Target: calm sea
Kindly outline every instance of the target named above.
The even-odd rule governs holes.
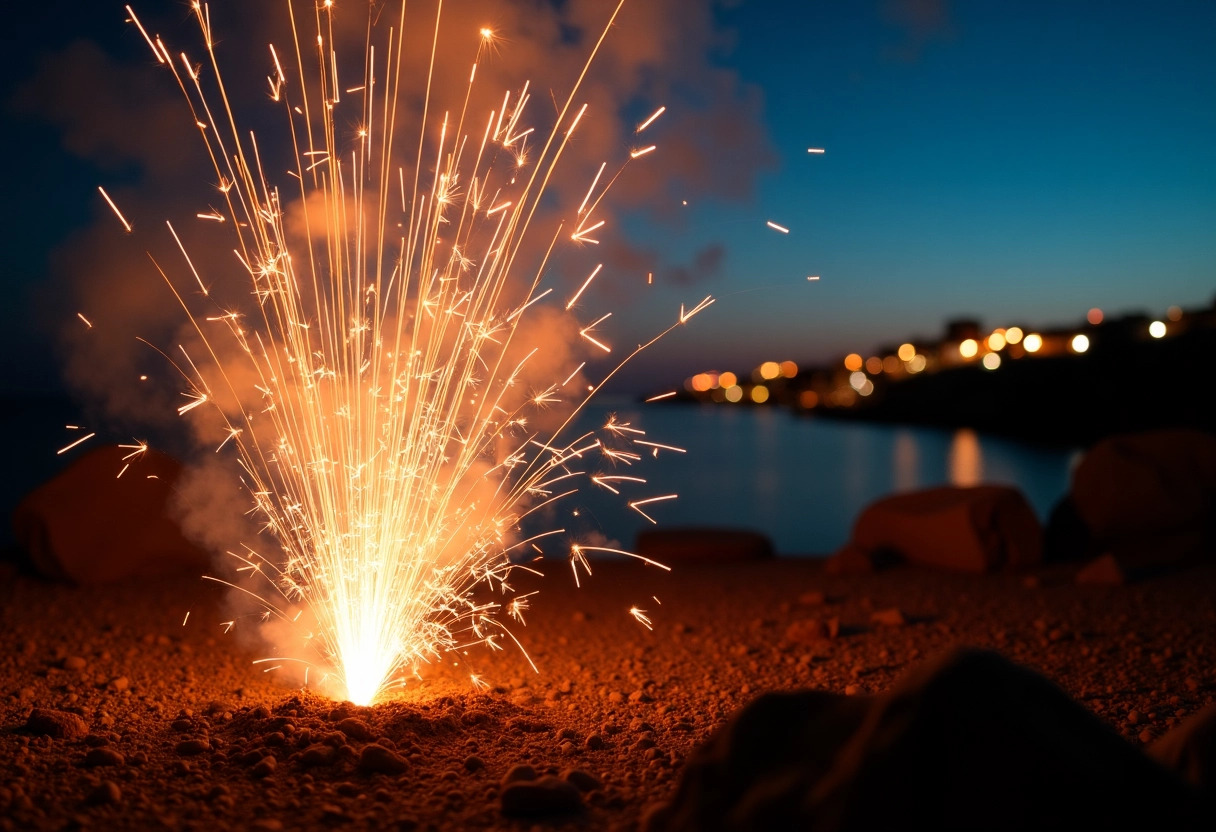
[[[768,534],[779,552],[787,555],[828,554],[847,541],[853,520],[869,502],[889,494],[937,485],[1009,484],[1020,488],[1042,521],[1066,491],[1077,452],[1029,445],[964,429],[952,430],[867,424],[802,417],[780,409],[654,403],[595,409],[584,422],[602,421],[609,412],[647,431],[645,439],[681,446],[687,453],[659,452],[659,457],[617,467],[616,474],[637,474],[649,480],[645,485],[634,484],[613,501],[595,498],[590,507],[606,536],[631,545],[638,531],[651,525],[645,518],[623,506],[623,501],[676,492],[678,499],[640,506],[664,526],[727,526],[753,529]]]
[[[577,496],[540,521],[540,529],[564,528],[583,539],[599,534],[627,549],[633,546],[637,533],[651,524],[626,502],[671,494],[679,497],[639,506],[663,526],[717,526],[750,528],[768,534],[782,555],[827,554],[846,542],[853,520],[870,501],[891,493],[942,484],[1006,483],[1020,487],[1042,520],[1066,490],[1075,452],[1046,449],[963,430],[954,431],[873,425],[799,417],[780,409],[698,405],[624,403],[611,407],[599,405],[582,416],[583,430],[601,426],[609,414],[647,432],[643,440],[680,446],[686,453],[660,450],[658,460],[648,455],[632,464],[597,462],[594,474],[646,478],[646,484],[622,480],[607,480],[621,491],[620,497],[583,483]],[[6,437],[6,476],[0,478],[0,503],[6,515],[26,491],[48,478],[69,461],[71,455],[57,456],[54,451],[75,437],[62,428],[79,417],[67,402],[25,400],[0,406],[0,429]],[[0,545],[11,544],[12,534],[6,521],[0,527]]]

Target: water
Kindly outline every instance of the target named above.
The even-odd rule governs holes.
[[[687,454],[662,453],[612,473],[643,475],[649,483],[623,488],[621,498],[592,497],[586,509],[607,537],[631,546],[638,532],[651,524],[624,506],[623,498],[635,499],[675,492],[679,499],[642,506],[663,526],[723,526],[748,528],[767,533],[781,554],[828,554],[847,541],[854,519],[867,504],[888,494],[939,485],[1009,484],[1020,488],[1042,521],[1066,490],[1077,451],[1049,449],[976,433],[968,429],[944,430],[804,418],[781,409],[658,404],[622,406],[613,410],[619,419],[645,428],[648,439],[687,448]],[[610,409],[601,407],[587,414],[585,425],[601,423]]]

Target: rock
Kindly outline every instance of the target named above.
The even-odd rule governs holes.
[[[250,771],[251,777],[255,779],[263,779],[274,773],[277,768],[277,761],[274,756],[269,755],[262,758],[254,765]]]
[[[107,688],[119,692],[127,690],[130,685],[129,679],[124,676],[112,678],[107,684]]]
[[[500,793],[500,812],[507,817],[534,818],[570,814],[580,812],[583,806],[579,789],[571,783],[551,775],[547,775],[535,781],[515,781],[507,784]]]
[[[327,766],[335,762],[337,755],[336,747],[320,743],[316,743],[307,747],[300,756],[299,761],[302,766],[307,767]]]
[[[746,706],[689,758],[670,806],[661,812],[663,829],[672,832],[794,828],[817,832],[881,829],[984,829],[988,830],[1138,828],[1207,829],[1212,819],[1198,791],[1113,732],[1109,727],[1045,679],[988,651],[959,650],[923,665],[882,696],[843,697],[816,691],[765,694]]]
[[[363,721],[353,717],[349,717],[340,720],[335,727],[347,736],[360,741],[368,741],[375,739],[375,735],[371,729]]]
[[[41,708],[35,708],[30,715],[24,727],[25,731],[37,735],[45,735],[57,739],[73,740],[82,738],[88,734],[88,726],[81,717],[73,713]]]
[[[504,785],[514,782],[525,781],[534,781],[537,777],[537,772],[531,765],[523,764],[515,764],[508,769],[501,782]]]
[[[212,747],[208,741],[203,739],[188,739],[177,743],[175,747],[175,753],[181,756],[193,756],[202,754],[210,751]]]
[[[602,788],[603,784],[598,778],[591,774],[580,769],[569,769],[562,773],[562,778],[575,786],[582,792],[588,792]]]
[[[1153,743],[1149,750],[1150,755],[1169,768],[1179,773],[1193,784],[1207,790],[1209,794],[1216,794],[1216,704],[1210,704]]]
[[[897,561],[886,553],[872,553],[850,543],[846,543],[843,547],[828,558],[825,564],[825,571],[829,574],[837,575],[842,574],[868,574],[881,569]]]
[[[600,734],[590,734],[586,739],[584,743],[584,748],[591,751],[602,750],[605,746],[603,738]]]
[[[1094,585],[1124,585],[1132,579],[1128,569],[1118,561],[1114,555],[1107,553],[1094,559],[1081,568],[1074,577],[1075,583]]]
[[[481,770],[485,768],[485,762],[479,757],[475,755],[470,755],[463,761],[463,766],[466,771],[471,773]]]
[[[640,532],[637,537],[637,554],[665,564],[672,562],[733,562],[771,559],[774,555],[774,548],[770,539],[761,533],[747,530],[727,528],[693,528],[647,529]]]
[[[86,799],[86,803],[90,805],[116,805],[122,802],[122,793],[120,788],[114,782],[106,780],[100,783],[90,791]]]
[[[1118,435],[1104,439],[1088,451],[1073,471],[1069,499],[1081,528],[1072,530],[1086,558],[1109,553],[1128,580],[1216,555],[1216,437],[1200,431],[1170,429]]]
[[[799,619],[790,623],[785,630],[784,637],[785,641],[792,644],[813,644],[822,640],[829,638],[829,630],[827,624],[817,619]]]
[[[855,522],[850,542],[837,555],[841,562],[860,562],[862,554],[872,559],[883,554],[893,555],[912,564],[946,570],[979,573],[1033,566],[1042,561],[1042,530],[1033,510],[1020,491],[1010,486],[984,485],[972,487],[941,487],[894,495],[876,501],[863,510]]]
[[[405,758],[393,750],[378,744],[371,744],[364,747],[359,755],[358,770],[366,774],[373,774],[377,773],[393,775],[403,773],[408,767],[408,763]]]
[[[208,564],[208,554],[185,540],[177,523],[171,519],[170,500],[183,470],[178,462],[152,449],[131,460],[124,460],[131,450],[109,445],[80,455],[68,468],[27,495],[12,514],[13,534],[36,571],[46,577],[83,584],[112,582],[129,578],[204,570]],[[129,464],[121,477],[116,476]]]
[[[84,658],[77,656],[65,658],[62,665],[65,670],[72,671],[78,671],[83,669],[86,667],[87,663]]]
[[[901,627],[907,625],[907,620],[902,611],[898,608],[890,608],[876,611],[871,614],[871,622],[880,626],[895,627]]]
[[[89,768],[115,766],[123,766],[125,763],[125,757],[118,751],[108,747],[91,748],[87,753],[82,763],[83,766]]]

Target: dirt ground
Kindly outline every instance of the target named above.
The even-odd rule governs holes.
[[[1126,587],[1077,586],[1064,566],[1025,576],[968,577],[901,569],[865,576],[830,576],[817,561],[789,559],[716,566],[675,564],[671,574],[637,564],[601,563],[578,590],[565,569],[545,577],[519,636],[542,672],[534,674],[520,653],[481,651],[424,669],[424,680],[388,703],[362,709],[284,686],[251,662],[260,654],[234,633],[224,635],[221,592],[194,577],[140,585],[77,588],[11,576],[0,591],[0,829],[174,829],[625,830],[637,828],[650,806],[669,798],[685,759],[729,714],[764,690],[811,687],[853,695],[881,691],[922,658],[956,645],[989,646],[1049,677],[1134,743],[1147,743],[1216,697],[1216,568],[1194,569]],[[505,784],[557,774],[530,791]],[[39,717],[39,730],[25,728],[35,708],[59,712]],[[652,632],[629,613],[634,605],[653,620]],[[473,671],[491,686],[479,691],[468,679]]]

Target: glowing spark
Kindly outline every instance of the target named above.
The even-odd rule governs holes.
[[[101,194],[124,227],[125,231],[129,233],[132,231],[132,226],[126,219],[110,196],[108,194],[103,187],[99,186],[98,189]]]
[[[820,277],[819,275],[812,275],[805,278],[809,281],[817,281],[821,278]]]
[[[587,228],[581,228],[571,235],[571,239],[577,242],[586,242],[594,244],[599,244],[598,240],[588,238],[586,235],[600,228],[605,225],[606,220],[602,220]]]
[[[178,415],[183,415],[208,401],[208,397],[204,394],[195,394],[192,401],[177,408]]]
[[[640,506],[656,502],[669,500],[678,498],[676,493],[629,502],[628,507],[636,511],[652,523],[657,524],[656,520],[640,508]]]
[[[92,324],[83,314],[78,312],[77,316],[89,329],[93,328]]]
[[[170,222],[166,220],[166,223],[183,256],[186,260],[204,296],[208,295],[209,293],[190,258],[188,253]]]
[[[182,623],[182,626],[185,627],[187,623],[191,613],[191,611],[187,611]]]
[[[651,145],[644,148],[632,151],[631,150],[630,157],[632,159],[637,159],[652,152],[656,149],[656,145]]]
[[[611,348],[587,334],[591,331],[600,323],[610,317],[612,313],[607,313],[596,321],[580,330],[579,335],[608,354],[611,352]]]
[[[771,228],[782,233],[787,234],[789,233],[789,229],[786,227],[776,223],[772,221],[767,221],[766,225]]]
[[[647,403],[661,400],[676,396],[678,392],[673,390],[668,392],[657,395],[644,400]]]
[[[666,109],[665,105],[659,107],[655,112],[646,119],[635,129],[635,133],[640,133],[648,127],[664,113]]]
[[[511,201],[507,201],[491,209],[486,212],[487,216],[491,216],[500,212],[508,208],[513,204]]]
[[[826,153],[824,148],[811,147],[813,148],[808,148],[807,152],[811,154],[822,154]]]
[[[601,263],[596,266],[589,276],[567,303],[565,308],[568,312],[572,308],[592,281],[598,275],[604,265]]]
[[[57,455],[61,455],[66,452],[76,447],[95,436],[96,432],[92,432],[73,442],[57,451]]]
[[[578,215],[582,215],[593,192],[601,176],[605,169],[607,163],[603,162],[596,174],[577,212]]]
[[[650,630],[654,629],[650,618],[646,615],[646,611],[635,606],[630,608],[629,612],[634,618]]]

